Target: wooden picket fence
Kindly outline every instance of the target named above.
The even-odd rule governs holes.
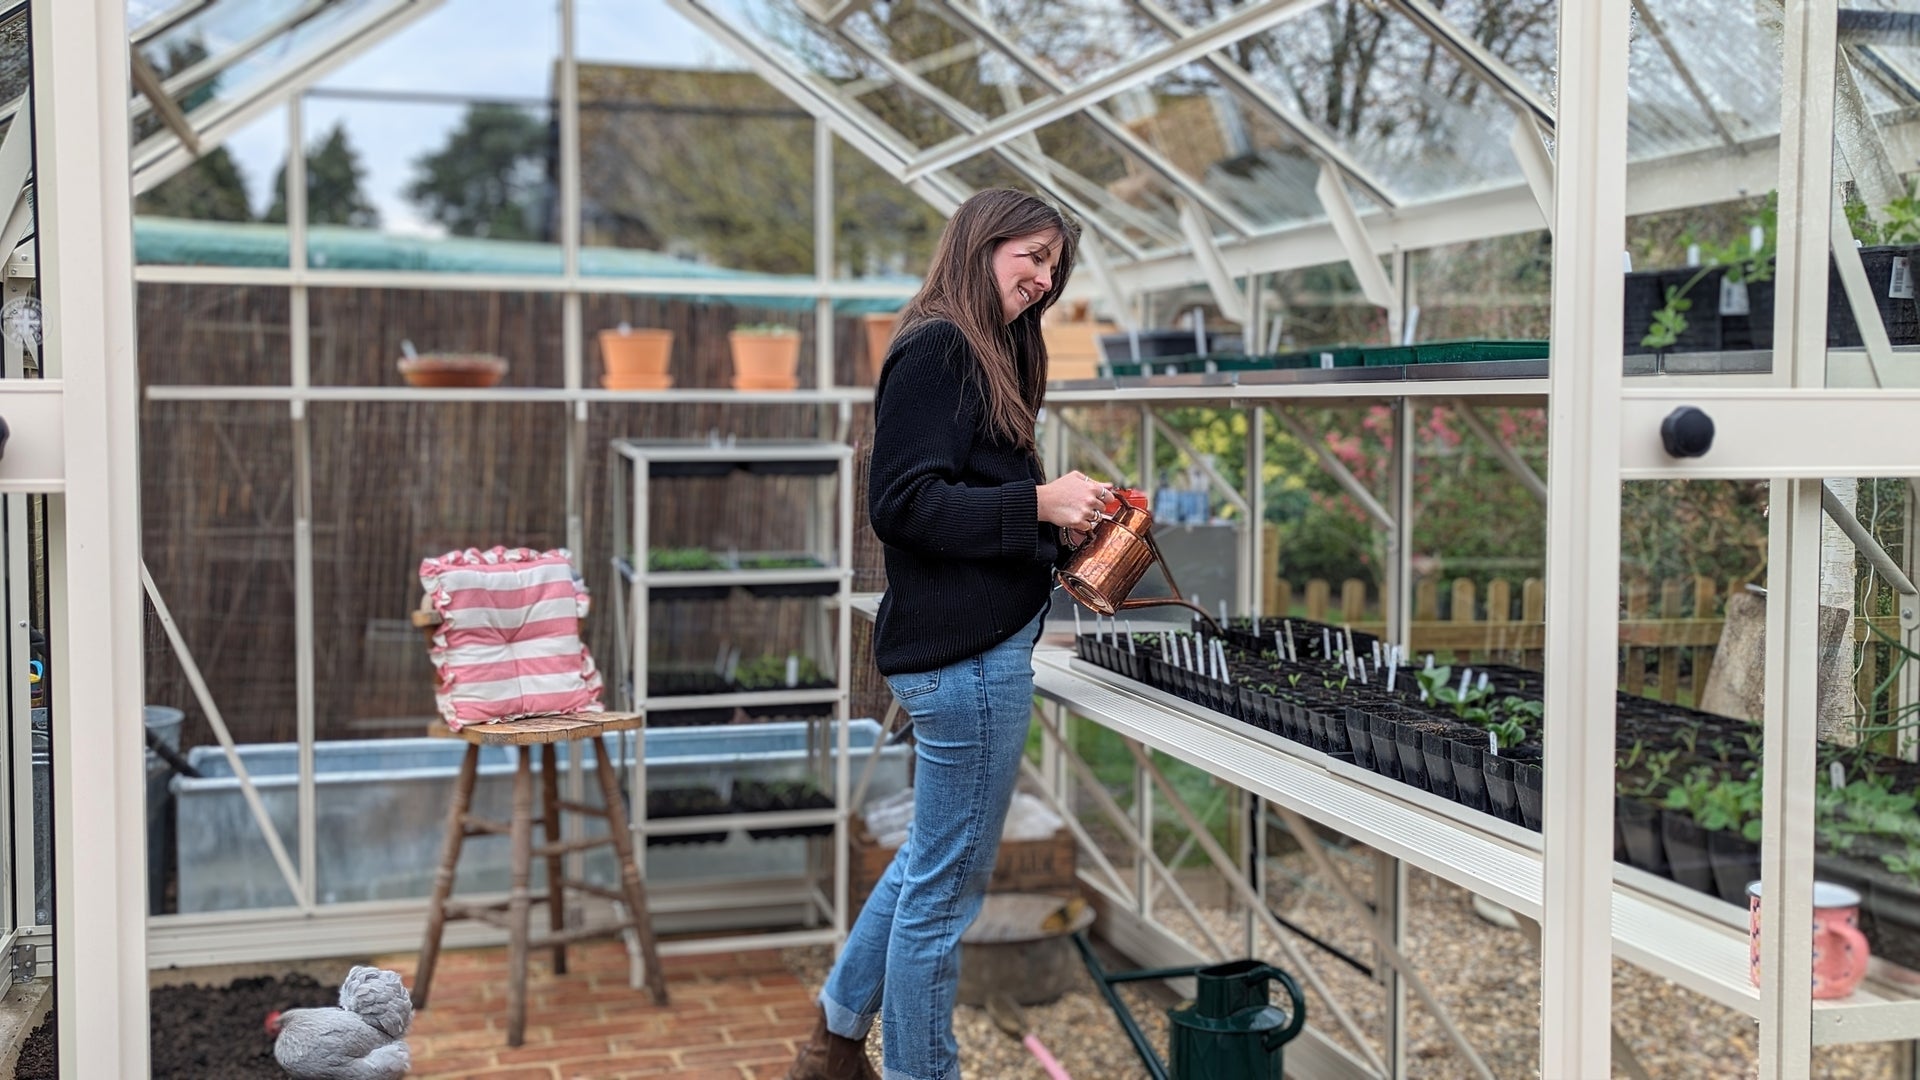
[[[1620,628],[1623,690],[1667,702],[1698,702],[1703,694],[1724,623],[1724,598],[1746,587],[1742,579],[1720,586],[1704,575],[1661,582],[1657,589],[1644,579],[1624,582],[1625,602]],[[1416,654],[1429,652],[1471,661],[1512,663],[1537,669],[1543,664],[1545,589],[1542,579],[1526,578],[1516,590],[1512,582],[1495,577],[1482,588],[1473,580],[1459,577],[1446,584],[1444,611],[1442,582],[1430,577],[1416,582],[1410,643]],[[1336,594],[1328,580],[1312,579],[1302,588],[1270,576],[1266,584],[1266,613],[1295,615],[1375,633],[1385,630],[1378,599],[1364,580],[1346,579]],[[1859,644],[1857,687],[1862,701],[1871,701],[1888,657],[1871,643],[1867,618],[1855,622],[1854,641]],[[1897,634],[1897,618],[1873,618],[1873,625]]]

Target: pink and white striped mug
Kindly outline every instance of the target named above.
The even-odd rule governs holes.
[[[1852,889],[1831,882],[1815,881],[1814,886],[1813,911],[1813,956],[1812,997],[1816,999],[1836,999],[1850,996],[1866,974],[1870,953],[1869,945],[1857,925],[1861,896]],[[1761,883],[1757,881],[1748,884],[1750,922],[1750,977],[1756,988],[1761,983]]]

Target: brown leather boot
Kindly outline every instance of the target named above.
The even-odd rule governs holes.
[[[786,1076],[786,1080],[880,1080],[880,1076],[868,1059],[863,1041],[849,1038],[830,1032],[823,1012],[816,1023],[814,1031],[799,1051]]]

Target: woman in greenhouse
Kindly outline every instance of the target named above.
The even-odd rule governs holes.
[[[876,664],[914,723],[917,745],[914,823],[906,840],[864,906],[820,997],[822,1016],[789,1073],[790,1080],[873,1078],[863,1042],[876,1016],[882,1017],[884,1059],[888,1080],[953,1080],[959,1073],[952,1019],[959,974],[958,940],[981,909],[1026,740],[1033,692],[1031,657],[1049,601],[1051,569],[1063,551],[1080,542],[1111,493],[1109,487],[1075,471],[1045,483],[1034,436],[1048,372],[1040,318],[1059,296],[1070,275],[1078,229],[1058,211],[1034,196],[1006,189],[978,192],[955,211],[941,237],[922,288],[905,309],[877,385],[869,489],[869,517],[884,550],[888,582],[873,636]]]

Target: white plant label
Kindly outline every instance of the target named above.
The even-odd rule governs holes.
[[[1332,353],[1322,352],[1319,357],[1320,363],[1320,368],[1324,370],[1329,370],[1334,368],[1334,357]]]
[[[1888,293],[1888,297],[1894,299],[1911,299],[1915,297],[1910,261],[1907,257],[1897,257],[1893,259]]]
[[[786,659],[785,670],[785,685],[790,689],[796,687],[799,679],[798,657],[790,653]]]
[[[1845,775],[1843,765],[1838,761],[1832,761],[1830,765],[1830,773],[1829,780],[1831,789],[1837,791],[1845,788]]]
[[[1751,313],[1749,294],[1747,285],[1744,281],[1738,282],[1731,281],[1723,277],[1720,284],[1719,311],[1720,316],[1745,316]]]

